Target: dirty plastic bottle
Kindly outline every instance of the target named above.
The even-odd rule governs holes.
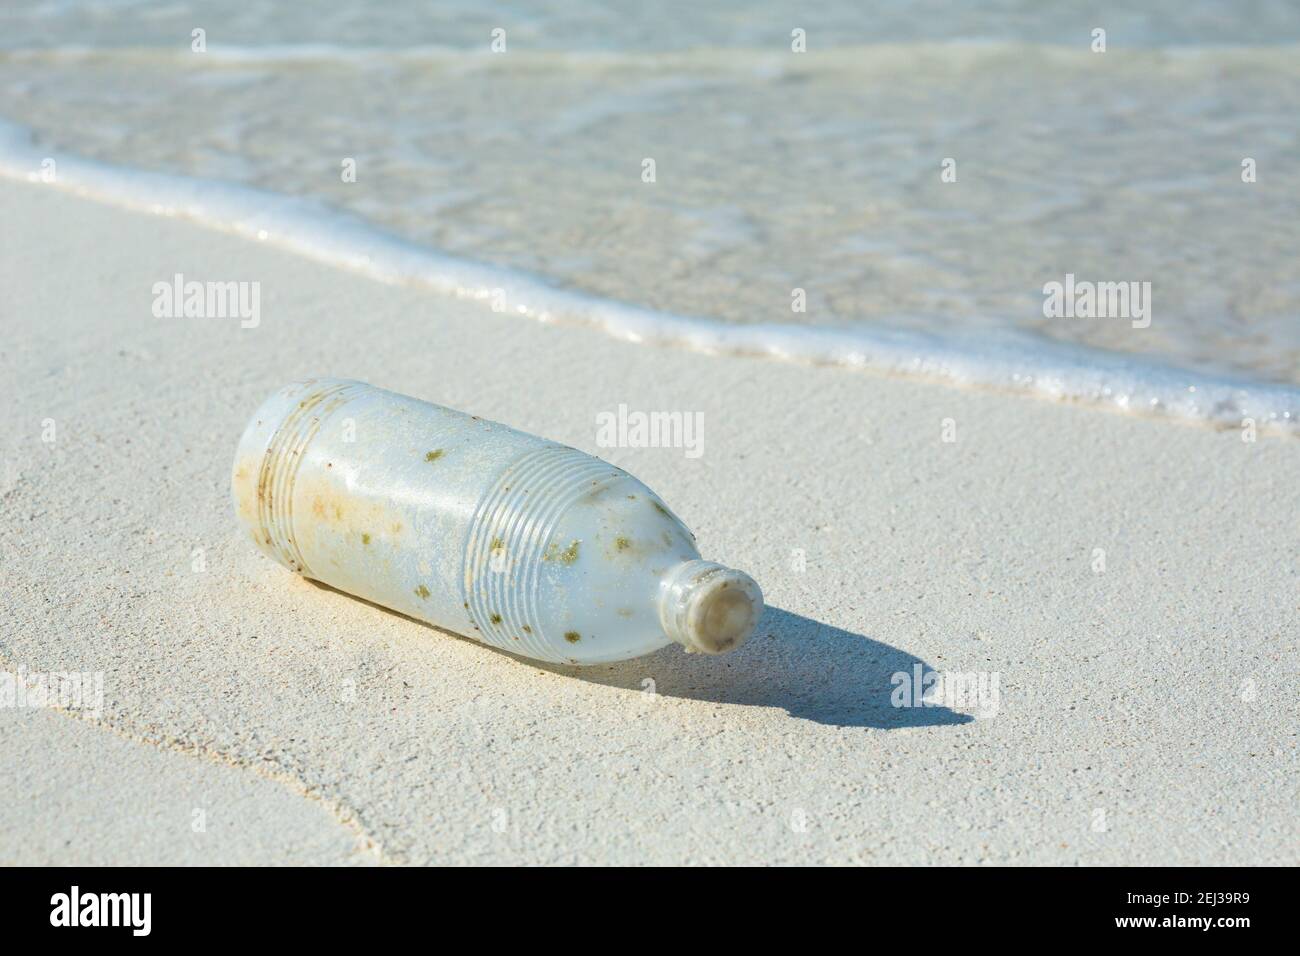
[[[282,387],[255,412],[239,443],[231,478],[237,517],[260,551],[293,571],[430,624],[539,661],[587,665],[633,658],[677,641],[689,651],[717,654],[736,648],[752,633],[763,608],[761,592],[749,575],[701,559],[692,534],[656,495],[629,473],[580,451],[467,414],[354,381],[316,378]]]

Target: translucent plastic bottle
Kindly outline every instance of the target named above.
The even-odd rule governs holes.
[[[763,609],[761,592],[750,576],[701,559],[692,534],[653,492],[625,471],[574,449],[456,411],[353,381],[321,379],[295,383],[278,390],[255,412],[240,441],[231,477],[237,518],[261,552],[297,573],[439,627],[524,656],[551,662],[590,664],[633,658],[676,641],[691,651],[718,654],[733,649],[749,637]]]

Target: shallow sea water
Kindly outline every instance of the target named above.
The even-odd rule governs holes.
[[[1066,397],[1111,396],[1141,378],[1156,405],[1181,403],[1185,417],[1300,413],[1300,126],[1300,9],[1287,3],[1158,3],[1136,14],[1117,4],[1079,14],[1068,4],[830,4],[811,16],[795,3],[624,8],[584,3],[498,4],[401,3],[378,9],[356,2],[316,5],[44,2],[0,13],[0,117],[31,132],[29,156],[80,156],[105,165],[291,196],[442,256],[500,268],[505,287],[523,272],[564,293],[549,311],[601,312],[607,302],[633,307],[642,339],[656,314],[721,327],[713,336],[730,347],[1007,383],[1025,380]],[[1069,274],[1084,282],[1150,282],[1150,327],[1136,329],[1129,316],[1045,317],[1043,286]],[[1185,391],[1276,384],[1251,401],[1188,402]],[[791,52],[791,29],[806,30],[807,53]],[[1107,52],[1091,51],[1096,26],[1106,28]],[[495,28],[505,29],[506,52],[490,51]],[[193,29],[205,30],[206,52],[191,51]],[[1253,160],[1257,181],[1242,182],[1244,160]],[[343,181],[344,160],[355,160],[356,182]],[[955,181],[943,181],[944,160],[955,161]]]

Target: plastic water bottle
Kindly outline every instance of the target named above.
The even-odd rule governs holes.
[[[692,534],[655,493],[628,473],[586,453],[463,413],[350,380],[320,379],[294,383],[278,390],[255,412],[239,443],[231,480],[237,519],[261,552],[295,572],[449,631],[537,660],[585,665],[628,659],[676,642],[690,651],[717,654],[736,648],[752,633],[763,608],[761,592],[749,575],[701,559]]]

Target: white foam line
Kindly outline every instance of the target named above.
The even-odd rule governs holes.
[[[180,218],[285,249],[389,283],[412,284],[458,298],[503,303],[506,311],[539,321],[591,326],[624,341],[686,347],[703,352],[747,355],[921,377],[959,385],[1006,389],[1055,400],[1087,403],[1118,410],[1235,427],[1252,418],[1259,428],[1300,435],[1300,387],[1225,379],[1160,365],[1140,358],[1046,342],[980,340],[958,343],[926,334],[864,326],[836,329],[779,324],[733,325],[654,311],[556,287],[542,279],[511,270],[461,260],[388,234],[352,216],[312,202],[225,183],[120,167],[38,148],[27,129],[0,118],[0,176],[40,183],[43,159],[54,159],[57,173],[51,187],[129,209]]]

